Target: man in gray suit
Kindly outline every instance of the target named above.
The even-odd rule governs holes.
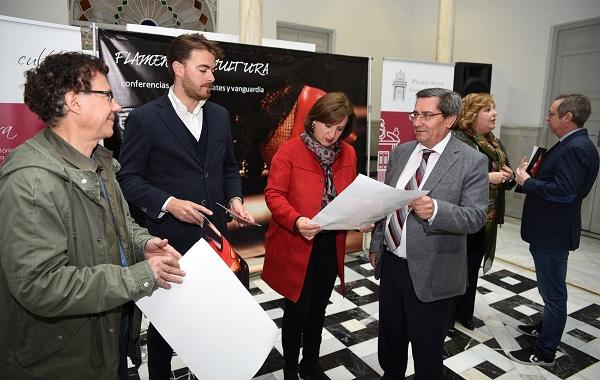
[[[384,373],[383,379],[404,379],[407,363],[409,341],[412,345],[416,379],[441,379],[443,371],[442,359],[443,345],[448,328],[455,296],[465,293],[467,279],[466,234],[478,231],[485,224],[488,196],[487,157],[451,136],[450,129],[459,114],[461,99],[457,93],[442,88],[431,88],[418,91],[414,111],[408,115],[413,124],[416,140],[401,145],[392,150],[384,183],[398,188],[428,190],[428,195],[411,202],[408,208],[401,209],[378,222],[373,233],[369,257],[375,269],[375,277],[380,279],[378,358]]]

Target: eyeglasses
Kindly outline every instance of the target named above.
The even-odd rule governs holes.
[[[548,110],[547,116],[549,119],[553,117],[555,114],[556,116],[556,113],[549,111]]]
[[[109,102],[112,102],[114,98],[114,96],[112,90],[85,90],[87,91],[82,91],[82,93],[87,93],[100,94],[104,95],[108,98]]]
[[[415,111],[410,113],[409,112],[408,116],[411,121],[417,121],[420,117],[425,121],[429,121],[435,116],[443,114],[443,112],[433,113],[426,112],[422,113],[420,113]]]

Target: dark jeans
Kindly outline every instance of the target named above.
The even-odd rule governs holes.
[[[412,345],[415,374],[415,380],[441,380],[443,375],[443,368],[442,359],[444,340],[448,331],[448,322],[452,314],[455,297],[429,302],[422,302],[416,296],[406,261],[385,250],[378,259],[382,260],[379,296],[379,330],[378,353],[379,362],[384,372],[382,379],[404,379],[407,366],[409,341]]]
[[[530,251],[533,257],[536,271],[538,290],[544,302],[543,328],[536,343],[536,349],[545,357],[549,359],[553,359],[561,339],[562,334],[566,323],[567,313],[567,292],[566,281],[567,267],[569,251],[550,249],[540,249],[530,246]]]
[[[120,329],[119,338],[119,380],[128,380],[128,360],[127,362],[128,352],[129,336],[130,332],[129,323],[133,308],[133,304],[130,302],[123,306]]]
[[[308,267],[300,297],[296,303],[286,299],[282,324],[282,343],[285,361],[285,368],[294,370],[297,368],[301,342],[303,347],[303,360],[307,362],[314,362],[318,361],[326,308],[333,289],[337,273],[336,246],[336,234],[332,232],[316,235],[310,257]]]

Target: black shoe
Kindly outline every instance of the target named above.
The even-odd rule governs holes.
[[[463,326],[469,330],[474,330],[475,328],[474,322],[472,318],[465,320],[459,320],[459,321]]]
[[[303,360],[301,360],[299,366],[299,374],[302,379],[307,380],[326,380],[327,378],[318,361],[312,362],[306,362]]]
[[[523,349],[509,352],[508,355],[509,358],[519,363],[527,365],[535,365],[547,367],[555,365],[555,359],[550,359],[544,358],[532,348],[528,349]]]
[[[284,380],[299,380],[298,373],[297,369],[295,368],[287,369],[289,368],[284,368],[283,372],[284,376]]]
[[[539,323],[535,325],[521,325],[517,326],[517,330],[523,334],[529,336],[537,338],[540,334],[542,327],[542,325],[543,324]]]

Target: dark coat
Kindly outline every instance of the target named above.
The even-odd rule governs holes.
[[[228,111],[217,104],[206,102],[203,107],[203,134],[206,134],[206,150],[199,156],[193,137],[176,113],[166,93],[165,95],[132,111],[127,118],[120,158],[122,168],[117,176],[126,199],[141,209],[146,215],[146,226],[152,235],[169,239],[170,244],[183,254],[201,237],[202,230],[200,226],[180,221],[168,213],[160,218],[161,208],[169,196],[198,203],[212,210],[214,214],[209,218],[222,233],[226,231],[226,217],[224,211],[216,206],[216,202],[226,205],[232,197],[242,197],[241,181],[238,166],[234,153],[230,124],[230,117]]]
[[[538,249],[576,250],[579,246],[581,231],[581,203],[590,191],[598,174],[599,164],[599,157],[597,149],[589,138],[586,129],[581,129],[568,136],[562,141],[553,146],[546,154],[534,178],[529,178],[524,182],[523,191],[526,195],[523,211],[521,229],[522,238]]]

